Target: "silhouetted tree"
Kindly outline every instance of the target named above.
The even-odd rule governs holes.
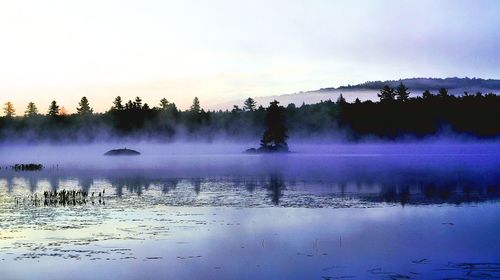
[[[440,88],[439,91],[439,97],[444,98],[449,97],[448,92],[449,91],[445,88]]]
[[[250,98],[248,98],[244,101],[244,105],[243,109],[246,111],[254,111],[256,108],[256,104],[255,100],[249,97]]]
[[[237,113],[242,112],[242,108],[241,110],[238,105],[233,105],[233,108],[231,112],[233,113]]]
[[[38,115],[38,111],[37,107],[34,102],[29,102],[28,104],[24,115],[27,117],[34,117],[34,116]]]
[[[178,111],[177,107],[176,107],[175,103],[173,103],[169,102],[166,98],[162,98],[160,101],[160,109],[164,112],[168,113],[170,116],[171,117],[177,117]]]
[[[80,103],[79,101],[79,106],[77,109],[77,113],[81,115],[88,115],[93,113],[93,109],[90,106],[88,99],[84,96],[83,98],[82,96]]]
[[[49,106],[48,113],[49,117],[50,116],[54,117],[58,115],[59,113],[59,107],[56,102],[55,99],[54,102],[53,100]]]
[[[342,94],[340,94],[336,101],[336,102],[338,105],[347,103],[345,98],[344,98]]]
[[[137,96],[134,101],[134,108],[139,109],[143,108],[142,107],[142,99],[138,96]]]
[[[423,99],[430,99],[432,97],[432,93],[428,90],[425,90],[422,95]]]
[[[133,107],[135,107],[133,102],[130,100],[126,103],[125,108],[125,109],[130,110],[135,108]]]
[[[124,108],[124,106],[122,104],[122,98],[119,96],[118,96],[114,99],[113,104],[113,105],[112,109],[117,110],[123,110]]]
[[[265,150],[272,151],[288,151],[288,146],[286,140],[288,137],[286,133],[287,129],[285,125],[284,113],[283,112],[283,107],[279,106],[279,101],[274,100],[266,110],[265,123],[265,130],[263,136],[261,140],[261,148]]]
[[[387,85],[385,85],[380,91],[379,95],[378,93],[378,97],[379,97],[381,102],[385,102],[392,101],[395,99],[395,94],[394,89]]]
[[[202,123],[204,112],[201,108],[199,98],[195,97],[191,106],[188,112],[188,120],[187,124],[190,131],[193,132],[195,128],[200,127],[198,126]]]
[[[162,98],[160,101],[160,108],[163,110],[167,110],[169,107],[170,103],[166,98]]]
[[[408,88],[401,82],[397,88],[396,87],[395,93],[397,100],[400,101],[404,102],[408,100],[409,98],[410,93]]]
[[[201,108],[199,99],[200,98],[196,97],[193,100],[193,102],[190,108],[190,112],[195,114],[199,114],[201,112]]]
[[[142,108],[142,100],[141,98],[137,96],[134,101],[133,104],[133,108],[140,109]]]
[[[65,113],[64,108],[60,108],[55,101],[50,104],[48,114],[54,118],[42,116],[30,119],[22,117],[10,118],[4,117],[0,118],[0,142],[10,136],[9,131],[15,130],[18,135],[56,141],[81,135],[90,140],[95,139],[98,131],[110,129],[110,135],[138,137],[153,135],[170,139],[179,131],[186,126],[190,137],[210,139],[221,133],[232,137],[251,137],[263,132],[261,151],[270,151],[279,147],[285,137],[275,137],[275,135],[292,134],[306,137],[328,135],[340,128],[347,131],[350,139],[356,140],[366,136],[372,136],[390,139],[397,139],[404,136],[423,137],[437,133],[444,127],[451,131],[476,137],[487,138],[500,136],[500,96],[491,93],[485,94],[480,92],[473,94],[468,93],[461,96],[452,96],[442,89],[440,96],[433,96],[429,91],[425,91],[422,98],[409,98],[404,102],[373,102],[369,100],[343,103],[342,98],[336,102],[329,100],[313,104],[302,104],[299,108],[293,104],[283,107],[273,103],[267,109],[261,106],[252,111],[244,110],[237,106],[233,110],[205,111],[200,107],[200,102],[196,97],[190,109],[180,112],[174,104],[161,99],[159,107],[151,108],[139,98],[122,105],[120,98],[115,99],[114,106],[108,112],[94,115],[86,121],[72,115],[65,117],[54,117]],[[277,121],[283,125],[273,125],[272,116],[275,111],[281,111],[284,121]],[[389,100],[394,100],[395,95],[387,94],[392,88],[381,90],[381,96],[389,96]],[[30,103],[26,111],[26,116],[36,112],[36,106]],[[395,86],[401,81],[392,81]]]
[[[4,109],[3,109],[5,116],[6,117],[10,118],[15,116],[15,109],[12,102],[9,101],[4,104]]]

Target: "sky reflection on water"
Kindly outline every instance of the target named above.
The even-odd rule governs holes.
[[[215,279],[333,279],[347,277],[386,279],[410,278],[421,279],[450,277],[475,278],[499,278],[500,243],[499,232],[500,161],[496,153],[471,153],[466,154],[427,154],[416,156],[386,155],[360,155],[354,156],[295,154],[279,157],[241,156],[175,157],[161,160],[139,159],[147,162],[150,168],[142,163],[126,162],[115,159],[76,168],[50,166],[40,172],[16,172],[3,168],[0,173],[0,270],[7,279],[65,279],[69,273],[75,279],[102,278],[123,279],[166,278],[185,279],[200,278]],[[35,193],[40,200],[44,191],[64,190],[83,190],[95,196],[73,205],[32,205]],[[102,202],[97,196],[104,191]]]

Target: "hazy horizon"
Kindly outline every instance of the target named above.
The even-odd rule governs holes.
[[[249,96],[256,97],[277,95],[364,82],[372,80],[386,80],[410,77],[470,77],[493,78],[500,76],[496,63],[500,58],[496,47],[500,42],[498,34],[500,2],[496,1],[418,1],[383,1],[375,3],[370,1],[256,1],[167,2],[161,1],[87,1],[81,4],[62,1],[39,2],[27,0],[0,3],[0,34],[4,42],[0,47],[0,90],[2,102],[13,101],[19,115],[30,101],[36,102],[40,111],[45,111],[51,100],[56,100],[72,114],[81,96],[87,96],[96,112],[103,112],[109,108],[114,97],[118,95],[127,100],[138,96],[154,107],[163,96],[183,109],[187,108],[194,96],[198,96],[205,107]]]
[[[2,279],[208,279],[500,279],[500,133],[500,0],[210,0],[96,0],[78,1],[56,0],[0,1],[0,206],[0,274]]]

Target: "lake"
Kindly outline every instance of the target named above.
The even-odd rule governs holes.
[[[210,144],[171,144],[128,143],[126,147],[141,151],[143,155],[135,157],[103,157],[103,153],[117,145],[0,146],[0,272],[3,279],[256,279],[496,279],[500,276],[500,145],[495,143],[463,144],[438,143],[430,144],[354,144],[320,145],[291,144],[294,153],[279,155],[249,155],[240,153],[247,145],[226,143]],[[7,167],[14,163],[44,163],[43,171],[15,171]]]

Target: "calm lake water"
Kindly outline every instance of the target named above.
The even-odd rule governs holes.
[[[500,144],[365,145],[294,145],[294,153],[283,155],[244,155],[242,145],[155,145],[139,144],[133,147],[144,153],[137,157],[102,157],[108,146],[4,146],[0,148],[0,273],[2,279],[110,279],[437,279],[445,278],[482,279],[500,278]],[[17,172],[5,167],[18,162],[44,163],[46,169],[34,172]],[[64,191],[75,194],[74,199],[47,198],[47,194]],[[88,197],[79,196],[84,191]]]

